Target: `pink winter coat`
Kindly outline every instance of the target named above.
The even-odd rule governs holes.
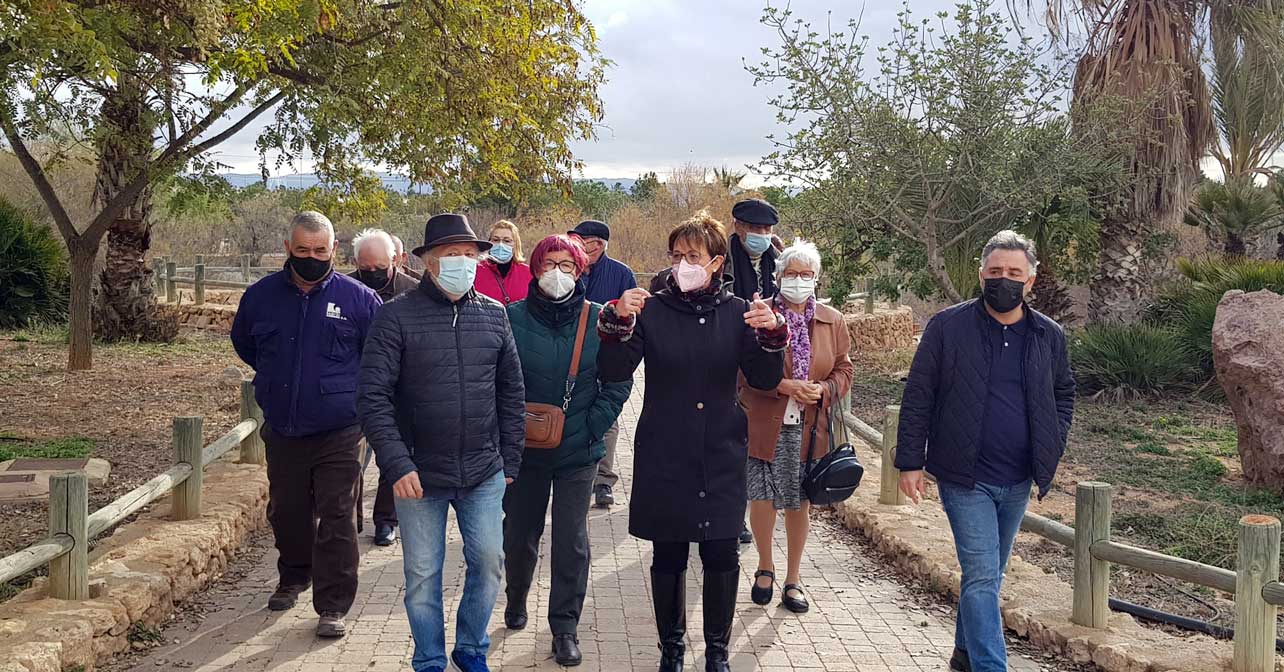
[[[506,305],[523,300],[527,297],[529,285],[533,277],[528,264],[514,261],[506,277],[501,276],[497,264],[492,260],[488,259],[480,263],[476,273],[475,288],[477,292],[501,302]]]

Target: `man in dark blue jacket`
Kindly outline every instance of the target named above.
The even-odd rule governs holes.
[[[358,405],[366,438],[375,451],[381,474],[392,483],[403,546],[407,613],[415,646],[411,665],[416,672],[443,672],[446,664],[442,585],[448,509],[454,509],[463,541],[463,552],[467,567],[450,660],[461,672],[484,672],[490,642],[488,627],[500,586],[503,561],[502,504],[506,486],[518,477],[525,443],[525,390],[520,360],[504,306],[472,289],[479,258],[492,244],[477,238],[463,215],[446,213],[432,217],[426,225],[425,243],[411,253],[422,258],[427,270],[417,289],[397,296],[380,310],[372,326],[361,364]]]
[[[591,264],[582,276],[586,291],[585,300],[603,305],[619,299],[625,292],[636,287],[636,276],[628,266],[608,256],[610,229],[606,223],[595,220],[584,220],[567,234],[581,240]],[[606,454],[597,464],[597,474],[594,484],[594,505],[600,508],[607,508],[615,503],[613,488],[619,478],[613,468],[619,431],[617,422],[604,436]]]
[[[255,370],[255,395],[266,419],[261,434],[265,442],[269,482],[268,515],[278,551],[279,585],[267,604],[271,610],[289,610],[299,594],[313,583],[313,606],[319,615],[318,636],[337,637],[346,634],[344,617],[354,601],[357,585],[358,553],[353,515],[355,491],[360,468],[359,445],[361,430],[356,411],[357,377],[364,339],[380,300],[373,290],[333,270],[334,228],[323,214],[308,211],[297,214],[290,223],[286,268],[255,283],[242,295],[230,336],[238,356]]]
[[[1034,484],[1041,499],[1048,492],[1064,449],[1072,418],[1075,387],[1062,328],[1056,322],[1025,305],[1024,298],[1034,284],[1037,263],[1033,243],[1013,231],[1000,231],[983,247],[980,274],[984,297],[947,308],[930,319],[914,358],[901,405],[895,464],[900,473],[900,489],[917,503],[925,492],[924,468],[938,479],[940,497],[953,531],[962,577],[952,671],[1002,672],[1008,670],[998,589]]]

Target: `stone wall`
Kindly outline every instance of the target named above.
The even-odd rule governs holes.
[[[847,306],[844,310],[845,318],[850,335],[854,352],[888,350],[914,347],[915,325],[912,309],[908,306],[892,307],[876,307],[874,313],[868,314],[864,313],[863,302]]]
[[[266,524],[267,478],[263,467],[221,461],[206,467],[203,492],[203,515],[195,521],[168,521],[169,497],[157,501],[152,510],[98,543],[90,558],[91,599],[75,602],[46,598],[42,580],[0,606],[0,672],[57,672],[77,665],[88,671],[129,647],[128,633],[132,624],[160,625],[176,605],[220,575],[251,532]]]
[[[230,333],[231,325],[236,313],[236,307],[212,303],[208,303],[198,306],[190,303],[169,307],[178,315],[178,322],[181,327],[212,330],[221,333]]]

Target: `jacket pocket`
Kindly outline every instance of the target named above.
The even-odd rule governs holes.
[[[324,413],[323,417],[336,420],[343,418],[352,418],[356,416],[356,397],[357,381],[355,375],[345,374],[343,375],[324,375],[319,378],[318,388]]]
[[[250,336],[254,342],[256,355],[255,370],[260,375],[266,371],[276,359],[279,348],[278,337],[279,329],[277,324],[258,322],[251,327]]]
[[[346,321],[335,319],[326,319],[325,344],[324,350],[326,357],[335,362],[347,362],[353,360],[358,348],[358,333],[356,327]]]

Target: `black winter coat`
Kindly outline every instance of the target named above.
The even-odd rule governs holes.
[[[928,322],[912,363],[901,406],[895,464],[900,471],[926,470],[938,479],[970,488],[975,486],[974,476],[985,412],[991,356],[986,322],[991,319],[980,300],[971,300],[940,311]],[[1025,347],[1024,381],[1029,432],[1033,453],[1033,477],[1042,499],[1050,488],[1066,442],[1073,414],[1075,385],[1069,362],[1065,333],[1055,321],[1026,306],[1030,328]]]
[[[525,440],[525,396],[521,365],[504,306],[473,291],[453,304],[428,277],[415,290],[398,296],[378,310],[365,344],[359,377],[358,408],[365,436],[375,452],[381,473],[391,484],[416,469],[424,487],[469,488],[486,480],[502,469],[507,478],[517,478]]]
[[[695,541],[734,538],[742,531],[746,504],[747,418],[737,399],[737,373],[742,371],[751,386],[764,390],[775,389],[783,376],[784,352],[766,350],[759,344],[757,331],[744,324],[749,303],[732,295],[727,284],[720,293],[701,296],[689,302],[667,289],[647,300],[627,341],[614,342],[604,333],[598,356],[598,375],[604,383],[628,381],[641,361],[645,360],[645,388],[641,416],[635,433],[633,481],[629,514],[629,531],[634,537],[656,541]]]

